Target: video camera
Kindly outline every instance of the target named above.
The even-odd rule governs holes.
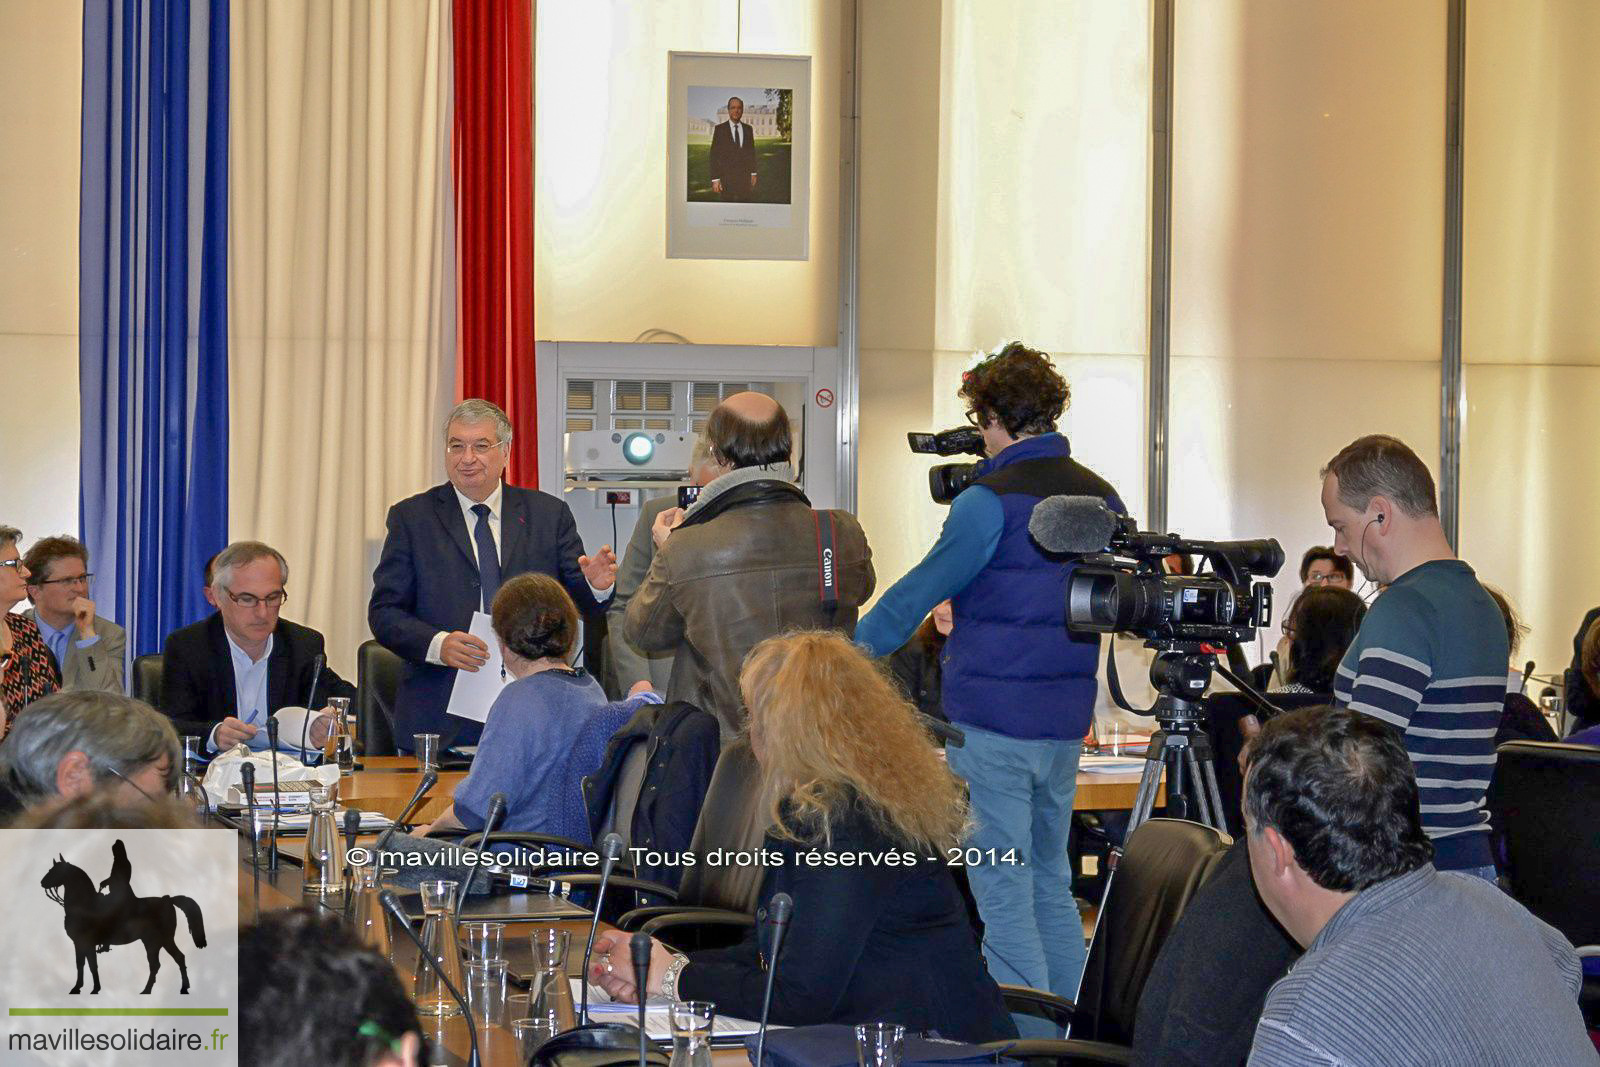
[[[981,431],[971,427],[960,427],[938,432],[912,432],[907,434],[908,444],[913,453],[946,456],[967,454],[981,456],[985,453]],[[951,463],[937,465],[929,470],[929,493],[936,503],[948,504],[976,478],[977,463]]]
[[[1045,551],[1085,556],[1069,575],[1066,598],[1068,629],[1085,633],[1125,633],[1143,638],[1152,647],[1169,650],[1254,640],[1257,630],[1271,624],[1272,592],[1270,584],[1252,578],[1276,576],[1285,559],[1276,539],[1213,542],[1139,531],[1132,520],[1111,510],[1099,497],[1054,496],[1039,502],[1030,518],[1029,531]],[[1202,575],[1168,575],[1160,562],[1174,553],[1201,556],[1210,561],[1213,573]]]

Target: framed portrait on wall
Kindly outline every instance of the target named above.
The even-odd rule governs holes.
[[[807,260],[809,253],[810,56],[793,56],[670,52],[667,187],[667,257],[676,258]]]

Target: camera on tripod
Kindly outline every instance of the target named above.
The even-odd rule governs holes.
[[[967,454],[979,456],[984,455],[984,443],[980,431],[972,427],[961,427],[937,432],[912,432],[907,434],[909,448],[913,453],[947,456]],[[948,504],[977,477],[977,463],[951,463],[937,465],[929,470],[930,495],[936,503]]]

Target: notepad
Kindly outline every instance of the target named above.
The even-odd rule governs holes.
[[[589,1013],[595,1021],[628,1023],[637,1026],[638,1016],[638,1005],[614,1002],[602,986],[591,983],[589,987]],[[666,1042],[672,1039],[668,1010],[672,1002],[663,997],[650,997],[646,1004],[646,1033],[652,1040]],[[761,1029],[758,1022],[731,1016],[724,1016],[719,1013],[714,1019],[711,1038],[712,1042],[747,1037],[755,1034]],[[570,979],[574,1005],[581,1002],[582,990],[579,979]],[[784,1028],[772,1023],[768,1030],[776,1030]]]

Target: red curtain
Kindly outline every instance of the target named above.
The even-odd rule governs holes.
[[[453,154],[458,265],[458,396],[488,398],[506,409],[515,430],[507,478],[516,484],[538,485],[533,288],[532,95],[532,0],[454,0],[455,116]]]

